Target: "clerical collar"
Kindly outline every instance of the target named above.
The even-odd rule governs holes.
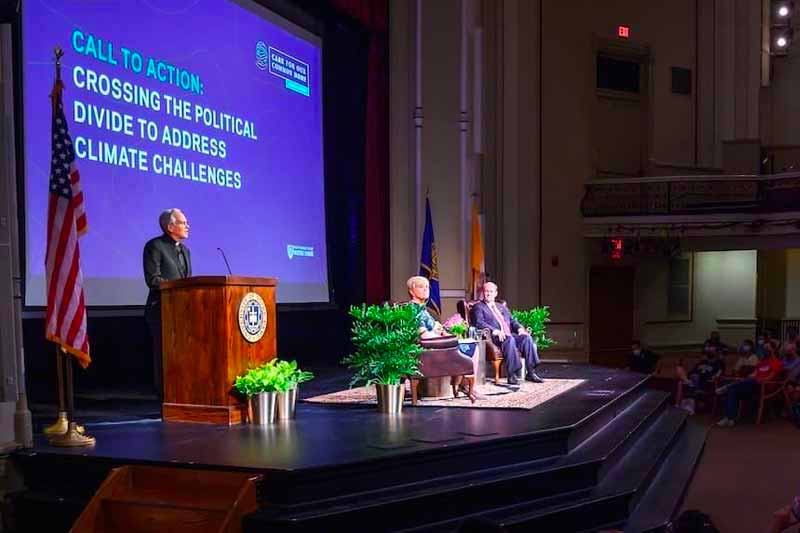
[[[181,243],[180,241],[176,240],[170,235],[166,233],[164,233],[163,236],[164,238],[169,240],[173,242],[176,247],[179,247]]]

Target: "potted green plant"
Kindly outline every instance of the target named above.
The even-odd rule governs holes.
[[[546,325],[550,320],[550,312],[547,306],[541,307],[535,307],[529,310],[516,310],[512,311],[512,316],[524,327],[528,329],[535,340],[538,349],[540,350],[549,348],[557,342],[547,336]]]
[[[241,394],[246,396],[249,403],[250,421],[255,424],[266,425],[274,422],[277,414],[277,370],[274,359],[258,367],[250,369],[243,374],[237,377],[234,383],[234,389]]]
[[[362,382],[367,386],[376,385],[379,412],[387,413],[400,413],[405,390],[402,380],[407,377],[419,375],[419,355],[422,351],[419,341],[419,318],[424,308],[416,304],[385,304],[352,306],[349,313],[352,318],[352,342],[354,346],[354,352],[343,359],[342,363],[355,371],[350,383],[351,387]]]
[[[296,361],[279,360],[275,363],[277,370],[276,380],[277,400],[277,419],[290,419],[295,417],[296,409],[296,403],[299,384],[313,379],[314,375],[313,373],[299,369]]]

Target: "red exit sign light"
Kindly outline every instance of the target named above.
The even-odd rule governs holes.
[[[617,32],[619,37],[622,38],[629,38],[630,31],[630,27],[619,25],[618,28]]]

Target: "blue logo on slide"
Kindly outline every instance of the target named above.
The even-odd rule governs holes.
[[[256,66],[261,70],[267,70],[269,61],[269,54],[267,45],[263,41],[259,41],[256,45]]]
[[[294,257],[314,257],[314,248],[309,246],[303,246],[287,244],[287,254],[289,259],[292,259]]]
[[[283,79],[285,88],[289,90],[308,97],[311,91],[310,82],[311,76],[310,67],[308,63],[276,48],[268,45],[265,52],[263,42],[260,40],[256,47],[256,52],[257,58],[256,63],[259,69],[264,70],[268,69],[270,74]]]

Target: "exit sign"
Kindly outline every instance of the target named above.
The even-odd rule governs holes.
[[[630,27],[620,25],[619,27],[618,25],[617,33],[620,38],[629,38],[630,31]]]
[[[624,239],[610,239],[610,258],[613,260],[618,261],[622,259],[624,254],[624,248],[625,244]]]

